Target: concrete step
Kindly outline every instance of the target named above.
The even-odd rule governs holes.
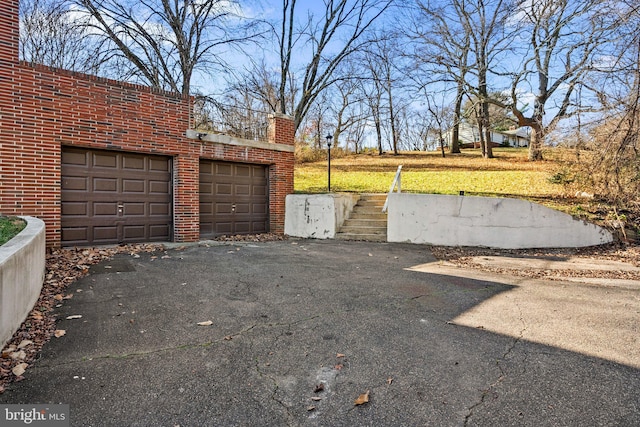
[[[336,234],[335,238],[341,240],[365,241],[380,242],[386,242],[387,238],[386,234],[372,234],[350,233],[346,233],[340,232]]]
[[[386,214],[384,214],[380,212],[375,212],[377,213],[352,213],[349,219],[377,220],[386,221],[387,217]]]
[[[381,211],[386,199],[386,194],[362,194],[356,205],[350,215],[336,235],[335,239],[348,240],[373,241],[386,242],[387,220],[387,215]]]
[[[364,218],[359,218],[351,217],[345,221],[343,226],[358,227],[381,227],[386,229],[387,223],[386,218],[370,218],[372,219]]]
[[[383,213],[382,210],[382,206],[368,205],[370,206],[356,205],[353,210],[352,213],[356,213],[373,214]]]
[[[387,194],[375,194],[371,193],[369,194],[361,194],[360,196],[360,200],[382,200],[382,201],[386,200]]]
[[[340,233],[347,233],[354,234],[358,233],[363,234],[386,234],[386,226],[382,227],[368,226],[344,226],[340,228]]]
[[[357,204],[358,206],[367,207],[378,207],[381,209],[384,204],[385,199],[381,200],[366,200],[360,199]]]

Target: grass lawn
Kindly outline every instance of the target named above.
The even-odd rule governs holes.
[[[458,194],[462,190],[467,195],[520,198],[530,200],[570,214],[575,217],[601,223],[611,216],[614,209],[595,200],[575,198],[562,184],[551,183],[550,178],[562,168],[559,160],[567,155],[560,149],[549,149],[544,153],[546,161],[538,162],[528,162],[526,148],[494,148],[495,159],[483,159],[479,149],[465,149],[461,154],[453,155],[447,153],[444,159],[439,152],[406,152],[396,156],[389,154],[381,156],[375,154],[353,155],[331,160],[331,184],[332,192],[387,193],[399,164],[403,165],[401,178],[402,192],[445,194]],[[327,191],[327,161],[295,164],[295,193],[323,193]]]
[[[398,166],[403,164],[402,175],[402,192],[445,194],[458,194],[460,190],[469,194],[516,197],[553,198],[562,196],[564,189],[562,185],[549,183],[549,179],[556,171],[558,164],[552,160],[540,162],[527,162],[527,149],[495,148],[494,152],[496,159],[483,159],[479,150],[465,150],[459,155],[448,155],[443,159],[440,153],[432,152],[427,153],[419,152],[403,153],[397,156],[389,155],[357,155],[332,160],[331,181],[332,191],[387,193]],[[327,191],[327,165],[326,161],[295,165],[295,191],[299,193],[320,193]]]
[[[0,216],[0,246],[7,242],[21,231],[26,226],[26,222],[20,218],[12,217],[8,217]]]

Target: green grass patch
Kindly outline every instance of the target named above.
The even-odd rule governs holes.
[[[465,150],[461,155],[449,155],[443,159],[438,153],[404,153],[398,156],[388,155],[383,156],[369,155],[349,156],[332,161],[331,180],[332,192],[360,192],[383,193],[388,192],[399,164],[403,166],[401,180],[403,192],[435,194],[457,194],[461,191],[470,194],[494,196],[555,198],[562,195],[565,188],[549,179],[557,168],[557,163],[553,161],[537,162],[528,162],[526,149],[495,149],[496,159],[484,159],[478,150]],[[295,191],[299,193],[321,193],[327,191],[327,169],[326,160],[312,163],[297,164],[295,171]]]
[[[8,217],[0,216],[0,246],[7,242],[25,228],[26,222],[20,218],[14,217]]]

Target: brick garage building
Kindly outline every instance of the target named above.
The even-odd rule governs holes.
[[[22,62],[18,58],[19,39],[18,0],[5,0],[0,7],[0,214],[37,216],[46,222],[48,246],[170,240],[188,242],[221,234],[248,233],[267,231],[283,233],[285,196],[293,191],[294,128],[292,120],[286,116],[274,115],[270,117],[268,142],[243,140],[222,135],[202,135],[190,130],[191,116],[191,99],[145,87]]]

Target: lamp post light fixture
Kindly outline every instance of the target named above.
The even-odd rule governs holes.
[[[331,151],[332,139],[333,137],[329,132],[326,137],[328,152],[328,192],[331,192]]]

